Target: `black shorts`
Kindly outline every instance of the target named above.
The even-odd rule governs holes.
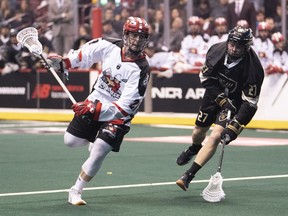
[[[198,113],[197,116],[195,123],[198,126],[202,127],[206,127],[210,126],[214,123],[215,124],[220,125],[224,127],[226,126],[227,117],[227,113],[224,109],[223,111],[220,106],[216,103],[214,99],[209,96],[209,95],[205,93],[202,102],[202,104]]]
[[[121,144],[125,135],[129,132],[130,128],[130,127],[125,125],[119,124],[115,124],[111,122],[107,122],[89,121],[80,117],[78,117],[74,115],[74,117],[68,126],[67,131],[68,132],[73,135],[81,138],[86,139],[91,142],[93,142],[98,138],[102,139],[110,145],[112,146],[112,151],[119,152]]]

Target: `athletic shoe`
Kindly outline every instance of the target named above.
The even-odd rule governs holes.
[[[188,188],[191,181],[194,177],[195,176],[191,174],[193,173],[187,172],[185,172],[181,177],[181,178],[176,181],[176,184],[185,191],[187,191]]]
[[[83,192],[78,190],[74,188],[73,189],[73,185],[69,191],[69,194],[68,201],[70,204],[78,206],[79,205],[85,205],[87,204],[81,197],[82,193]]]
[[[198,154],[199,151],[202,147],[202,145],[193,145],[191,146],[187,149],[182,152],[178,157],[176,161],[176,163],[180,166],[187,164],[192,158],[194,155]],[[190,149],[192,148],[193,150]]]

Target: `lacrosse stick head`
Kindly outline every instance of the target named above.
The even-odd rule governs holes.
[[[32,27],[28,27],[18,32],[18,33],[16,37],[18,41],[21,46],[25,46],[31,53],[37,56],[40,56],[42,53],[42,44],[39,42],[38,37],[38,32],[36,28]]]
[[[201,196],[202,194],[203,199],[207,201],[208,202],[219,202],[225,199],[225,194],[222,188],[223,180],[223,179],[220,172],[216,172],[213,176],[211,176],[209,183],[205,189],[203,190]]]

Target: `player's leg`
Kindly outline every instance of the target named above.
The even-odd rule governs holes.
[[[192,138],[193,142],[191,146],[190,146],[181,153],[176,160],[177,164],[181,166],[186,164],[191,160],[193,156],[198,154],[198,153],[202,147],[202,143],[204,140],[206,136],[206,132],[209,130],[210,126],[208,127],[201,127],[195,126],[192,133]]]
[[[101,124],[97,122],[89,121],[80,117],[76,116],[74,116],[74,117],[68,126],[66,131],[64,135],[64,144],[70,147],[75,147],[84,146],[94,142],[95,140],[96,135],[102,123]]]
[[[206,137],[206,134],[210,127],[215,121],[217,113],[218,108],[217,105],[214,100],[212,100],[210,96],[206,93],[205,94],[203,98],[201,108],[198,113],[195,124],[196,125],[192,133],[192,145],[181,153],[178,157],[176,161],[178,165],[182,165],[181,166],[186,164],[191,160],[193,156],[198,154],[199,151],[202,147],[202,143]]]
[[[68,202],[74,205],[85,205],[86,203],[81,197],[83,189],[86,185],[97,173],[100,169],[103,162],[108,153],[112,151],[118,152],[119,150],[125,134],[129,132],[129,127],[122,125],[116,125],[109,123],[104,123],[101,127],[97,136],[96,140],[93,144],[90,149],[90,154],[87,160],[83,163],[81,171],[74,185],[70,190],[69,195]]]
[[[64,144],[69,147],[76,147],[88,145],[90,142],[86,139],[77,137],[66,131],[64,135]]]
[[[195,176],[198,171],[212,158],[216,151],[221,138],[221,133],[223,132],[225,123],[226,121],[226,117],[225,115],[221,115],[221,111],[217,116],[216,118],[215,125],[205,144],[199,151],[192,165],[181,177],[181,178],[176,181],[176,184],[180,187],[185,191],[187,190],[191,181]]]
[[[97,173],[99,171],[102,164],[104,160],[108,153],[112,150],[112,146],[107,143],[101,139],[98,138],[94,143],[92,148],[90,150],[90,154],[88,158],[84,163],[82,166],[82,169],[75,183],[71,188],[69,192],[69,195],[68,202],[74,205],[85,205],[86,203],[81,197],[83,189],[86,185]]]

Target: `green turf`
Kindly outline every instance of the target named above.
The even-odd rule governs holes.
[[[229,216],[233,215],[242,216],[252,215],[259,216],[270,216],[274,214],[281,215],[287,215],[288,210],[287,201],[287,178],[264,179],[231,181],[224,182],[223,186],[227,197],[223,202],[214,204],[205,202],[200,195],[207,182],[191,184],[189,189],[186,193],[173,184],[189,166],[179,167],[175,162],[177,156],[189,144],[137,142],[124,142],[120,152],[109,154],[97,176],[86,186],[91,187],[99,187],[125,185],[134,185],[152,183],[173,183],[165,185],[111,189],[101,189],[85,191],[82,197],[88,202],[87,206],[76,207],[67,204],[67,192],[26,195],[3,196],[7,193],[56,190],[68,189],[74,183],[82,164],[88,155],[87,148],[70,148],[63,146],[63,134],[0,134],[0,168],[1,172],[0,185],[0,216],[13,216],[78,215],[108,215],[127,216],[131,215],[160,216],[188,215],[207,216],[214,215]],[[287,158],[288,146],[258,147],[250,147],[228,146],[225,151],[222,175],[226,178],[279,175],[287,174],[288,156]],[[127,137],[191,135],[191,130],[185,129],[159,128],[140,125],[134,125]],[[199,173],[195,180],[207,180],[216,170],[218,159],[217,154]],[[287,138],[287,133],[269,133],[264,131],[244,130],[242,136],[265,137],[280,137]]]

